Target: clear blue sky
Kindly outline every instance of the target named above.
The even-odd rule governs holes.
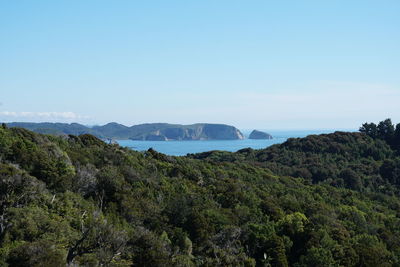
[[[376,121],[389,117],[400,123],[400,1],[219,1],[53,1],[0,1],[0,121],[42,121],[79,122],[87,124],[101,124],[114,121],[130,125],[146,122],[194,123],[199,122],[227,123],[242,128],[285,129],[356,128],[364,121]]]

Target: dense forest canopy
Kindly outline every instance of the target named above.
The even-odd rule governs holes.
[[[360,128],[360,132],[364,133],[371,137],[375,139],[380,139],[384,140],[394,149],[398,151],[400,151],[400,124],[399,122],[396,126],[392,123],[391,119],[387,119],[383,121],[382,121],[377,125],[374,123],[367,123],[363,124]]]
[[[235,153],[216,151],[180,157],[167,156],[151,149],[143,153],[104,142],[89,134],[62,136],[43,135],[19,128],[0,127],[0,266],[151,266],[398,266],[400,262],[400,200],[399,196],[400,178],[399,137],[400,125],[394,126],[389,119],[378,124],[364,124],[358,133],[341,132],[290,139],[285,143],[260,150],[244,149]]]

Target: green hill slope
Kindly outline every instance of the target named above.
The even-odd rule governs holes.
[[[313,184],[324,183],[338,187],[344,187],[364,192],[374,192],[378,191],[390,194],[398,194],[400,183],[400,160],[398,152],[394,150],[382,139],[374,139],[362,133],[336,132],[331,134],[313,135],[303,138],[295,138],[289,139],[284,143],[259,150],[243,149],[235,153],[214,151],[191,155],[192,158],[218,162],[245,162],[254,166],[266,168],[279,175],[301,177]]]

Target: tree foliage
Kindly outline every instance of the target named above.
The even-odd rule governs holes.
[[[400,161],[392,144],[384,138],[370,136],[364,133],[337,133],[289,140],[283,144],[260,150],[245,149],[235,153],[221,152],[210,152],[184,157],[171,157],[152,150],[142,153],[106,143],[90,135],[58,137],[33,133],[23,129],[0,127],[0,265],[5,266],[150,266],[394,266],[400,265],[400,201],[399,197]],[[396,136],[397,126],[393,132],[387,123],[368,131]]]

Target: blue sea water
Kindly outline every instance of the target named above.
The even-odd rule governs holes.
[[[304,137],[308,135],[315,134],[330,133],[335,131],[333,130],[315,130],[277,131],[279,130],[272,131],[264,130],[273,136],[273,139],[269,140],[254,140],[250,139],[236,140],[216,140],[194,141],[145,141],[123,140],[117,140],[119,145],[139,151],[144,151],[152,148],[157,151],[168,155],[181,156],[191,153],[197,153],[214,150],[221,150],[233,152],[245,148],[261,149],[276,144],[284,143],[288,138],[297,137]],[[247,137],[250,131],[244,130],[241,132]]]

